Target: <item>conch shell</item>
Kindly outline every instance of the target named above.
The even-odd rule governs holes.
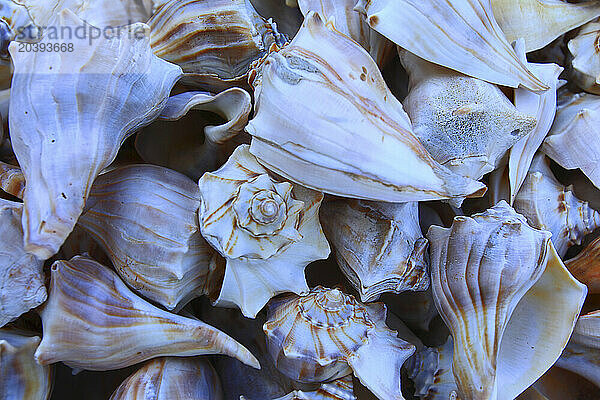
[[[317,13],[309,13],[298,33],[289,45],[265,58],[251,77],[255,83],[255,116],[245,128],[253,137],[250,151],[269,169],[301,185],[339,196],[381,201],[398,202],[452,198],[481,195],[485,190],[481,183],[458,176],[438,164],[413,135],[409,118],[385,84],[377,66],[365,50],[352,40],[324,23]]]
[[[565,265],[575,278],[587,286],[590,294],[600,294],[600,237],[590,243],[575,257],[566,261]]]
[[[299,0],[298,5],[303,15],[306,16],[312,11],[318,13],[323,20],[333,24],[337,31],[351,38],[367,50],[373,59],[382,70],[390,58],[394,56],[395,46],[392,42],[374,30],[371,29],[367,23],[365,16],[353,10],[356,0]]]
[[[72,38],[76,52],[18,52],[16,43],[11,44],[10,51],[15,65],[10,104],[10,131],[13,148],[27,182],[24,197],[23,225],[25,249],[43,259],[55,254],[73,228],[82,211],[93,180],[115,158],[120,145],[128,136],[157,117],[167,101],[170,90],[182,73],[179,67],[159,59],[151,53],[146,26],[142,24],[133,24],[118,38],[100,38],[88,44],[86,39]],[[86,24],[68,10],[60,12],[60,26],[75,29]],[[41,42],[50,45],[54,41],[46,36]]]
[[[0,400],[46,400],[50,397],[52,386],[52,370],[50,366],[41,366],[35,362],[34,353],[40,342],[40,338],[32,334],[14,329],[2,328],[0,332]]]
[[[563,34],[591,20],[600,16],[600,6],[597,2],[589,1],[579,4],[573,4],[563,0],[491,0],[494,17],[510,43],[521,38],[525,40],[525,51],[530,52],[544,47]]]
[[[429,279],[427,253],[427,240],[422,237],[418,216],[418,202],[402,203],[379,203],[356,200],[341,199],[324,203],[320,215],[324,230],[335,250],[336,258],[342,271],[360,295],[361,301],[366,302],[375,300],[384,292],[400,293],[407,290],[419,291],[429,289]]]
[[[151,360],[124,381],[113,393],[109,400],[219,400],[223,399],[220,381],[214,369],[208,361],[195,357],[165,357]]]
[[[578,94],[567,98],[562,103],[559,97],[559,106],[554,123],[542,147],[542,151],[559,164],[566,169],[574,169],[579,168],[592,182],[596,187],[600,188],[600,132],[597,128],[600,123],[600,96],[588,94]]]
[[[148,21],[151,31],[151,45],[155,54],[168,61],[180,65],[185,73],[183,80],[208,89],[219,91],[232,86],[242,85],[246,79],[251,62],[261,57],[273,43],[281,44],[285,43],[285,38],[277,32],[276,27],[258,14],[249,0],[173,0],[161,7]]]
[[[409,93],[403,104],[412,122],[414,133],[434,159],[455,173],[477,180],[496,168],[508,149],[532,131],[536,123],[535,118],[518,110],[500,90],[496,85],[463,75],[443,67],[428,62],[406,51],[400,50],[400,58],[410,77]]]
[[[531,72],[518,57],[493,16],[490,0],[359,0],[355,9],[367,15],[367,21],[372,28],[385,36],[401,47],[426,60],[488,82],[511,87],[523,86],[533,91],[544,91],[549,87]]]
[[[573,57],[571,64],[574,71],[571,77],[574,82],[580,87],[588,92],[600,95],[600,56],[599,52],[600,40],[600,22],[590,22],[582,27],[576,36],[568,42],[568,48]]]
[[[222,332],[200,321],[169,313],[154,306],[135,295],[111,270],[88,258],[78,256],[68,261],[57,261],[52,266],[49,300],[41,311],[43,327],[43,339],[35,353],[36,359],[41,366],[60,361],[73,368],[104,371],[126,367],[155,357],[168,356],[191,356],[205,354],[226,354],[256,368],[260,368],[258,361],[247,349]]]
[[[524,217],[518,214],[503,200],[486,212],[469,217],[456,216],[451,228],[430,227],[427,236],[430,241],[431,253],[432,288],[436,306],[454,338],[453,371],[461,398],[482,399],[514,398],[532,384],[558,359],[571,333],[587,292],[586,287],[574,279],[565,268],[550,242],[550,233],[529,227]]]
[[[530,171],[514,201],[514,207],[516,211],[526,217],[529,224],[535,228],[549,231],[553,234],[551,239],[559,255],[563,257],[569,247],[576,244],[580,244],[585,235],[590,233],[600,226],[600,213],[590,208],[587,202],[582,201],[574,196],[571,186],[566,188],[555,178],[543,154],[539,153],[534,159]]]
[[[425,347],[414,354],[407,362],[407,369],[409,373],[409,377],[414,381],[415,387],[415,396],[425,400],[458,400],[458,391],[452,370],[453,348],[453,339],[450,335],[444,345],[436,348]]]
[[[199,222],[202,235],[227,261],[223,284],[216,304],[228,306],[238,305],[245,316],[254,318],[272,296],[283,292],[306,293],[308,289],[303,269],[312,261],[327,258],[330,248],[319,224],[318,211],[323,197],[321,193],[285,182],[275,181],[249,151],[249,146],[243,145],[236,149],[226,164],[213,173],[205,173],[199,181],[201,204],[199,212]]]
[[[99,176],[93,185],[84,211],[77,224],[95,238],[109,256],[115,269],[126,283],[139,293],[171,310],[180,308],[193,298],[208,293],[209,276],[213,272],[215,252],[200,234],[197,221],[197,212],[200,206],[200,194],[197,185],[190,179],[174,171],[162,167],[150,165],[131,165],[115,169]]]
[[[23,233],[20,222],[23,208],[22,204],[0,198],[0,327],[15,319],[27,311],[40,305],[46,300],[47,296],[42,269],[42,261],[35,256],[26,252],[23,248]]]
[[[381,302],[364,305],[337,289],[328,289],[318,286],[306,296],[289,295],[273,302],[269,307],[268,319],[263,328],[267,338],[267,348],[277,368],[292,379],[302,382],[324,382],[348,375],[353,372],[367,388],[381,400],[399,400],[403,399],[400,389],[400,369],[405,360],[415,352],[415,346],[396,337],[396,332],[389,329],[385,324],[386,308]]]

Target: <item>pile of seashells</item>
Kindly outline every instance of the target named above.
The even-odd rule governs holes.
[[[0,0],[0,400],[87,399],[136,400],[455,400],[600,399],[600,237],[600,221],[600,151],[600,1],[543,0]]]

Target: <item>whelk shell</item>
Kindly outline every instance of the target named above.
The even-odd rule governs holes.
[[[564,256],[569,247],[576,244],[580,244],[585,235],[590,233],[600,226],[600,213],[590,208],[587,202],[582,201],[574,196],[571,186],[566,188],[555,178],[543,154],[538,153],[522,186],[514,201],[514,209],[527,218],[528,223],[534,228],[546,230],[552,233],[551,239],[559,255]]]
[[[575,278],[587,286],[590,294],[600,294],[600,237],[589,244],[575,257],[566,261],[565,265]]]
[[[496,85],[470,77],[428,62],[406,51],[400,50],[400,58],[410,77],[409,93],[403,104],[411,120],[414,133],[434,159],[455,173],[477,180],[497,167],[501,159],[510,147],[533,130],[536,121],[532,116],[519,112]]]
[[[400,388],[400,369],[405,360],[415,352],[415,346],[396,337],[396,332],[389,329],[385,324],[386,308],[382,303],[361,304],[352,297],[343,293],[338,289],[328,289],[318,286],[305,296],[289,295],[271,303],[269,310],[268,319],[263,328],[267,338],[267,348],[277,368],[292,379],[302,382],[323,382],[345,376],[353,372],[367,388],[381,400],[403,400]]]
[[[34,353],[40,342],[40,338],[30,333],[14,329],[2,328],[0,332],[0,400],[46,400],[50,397],[52,386],[52,370],[50,366],[41,366],[35,362]]]
[[[253,318],[274,295],[285,292],[306,293],[308,289],[303,269],[312,261],[326,258],[331,251],[319,224],[318,213],[323,194],[299,186],[274,180],[249,151],[249,145],[240,145],[228,160],[217,172],[204,174],[199,181],[201,204],[199,212],[199,222],[202,235],[227,261],[225,273],[217,304],[227,306],[238,305],[244,315]]]
[[[297,390],[287,395],[273,400],[357,400],[357,399],[353,391],[353,383],[351,375],[349,375],[331,382],[322,384],[317,390],[308,392]],[[244,400],[242,397],[240,400]]]
[[[101,371],[121,368],[156,357],[167,356],[191,356],[205,354],[226,354],[256,368],[260,368],[258,361],[247,349],[222,332],[200,321],[169,313],[154,306],[134,294],[113,271],[88,258],[78,256],[69,261],[57,261],[52,266],[49,299],[42,309],[43,339],[35,353],[36,359],[42,366],[62,360],[69,367]]]
[[[418,206],[417,202],[401,203],[379,203],[356,200],[338,200],[326,202],[323,206],[320,215],[324,230],[334,249],[339,267],[360,295],[361,301],[366,302],[376,300],[382,293],[389,292],[400,293],[407,290],[419,291],[429,289],[429,278],[427,254],[427,240],[422,237],[418,216]]]
[[[113,393],[109,400],[223,400],[220,381],[214,369],[208,361],[195,357],[165,357],[151,360],[124,381]]]
[[[40,305],[46,300],[47,296],[42,269],[42,261],[35,256],[26,252],[23,248],[23,233],[20,222],[23,208],[23,204],[5,200],[0,198],[0,327],[15,319],[27,311]]]
[[[580,87],[588,92],[600,95],[600,56],[599,52],[600,40],[600,23],[596,22],[590,22],[582,27],[576,36],[568,42],[568,48],[573,57],[571,64],[574,70],[572,80]]]
[[[309,13],[298,33],[289,45],[263,59],[253,77],[256,95],[255,116],[245,128],[253,137],[250,151],[268,168],[286,178],[305,186],[331,194],[362,199],[397,202],[465,197],[482,195],[485,189],[481,183],[459,176],[438,164],[428,153],[411,131],[410,120],[385,84],[376,64],[362,47],[321,20],[317,13]]]
[[[359,0],[355,9],[367,15],[369,25],[401,47],[426,60],[488,82],[511,87],[523,86],[533,91],[545,91],[549,87],[531,72],[516,55],[493,16],[490,0]]]
[[[182,72],[179,67],[161,60],[151,53],[146,26],[140,23],[128,26],[129,33],[110,39],[103,37],[88,44],[86,39],[72,38],[77,52],[18,52],[15,42],[9,47],[15,65],[10,104],[10,131],[13,148],[28,184],[24,193],[23,225],[25,248],[44,260],[55,254],[72,229],[82,211],[93,180],[115,158],[120,145],[128,136],[157,117],[166,102],[171,89]],[[68,10],[60,12],[60,26],[75,29],[85,23]],[[53,39],[43,38],[42,43],[53,44]]]
[[[502,201],[486,212],[469,217],[460,216],[455,218],[451,228],[431,227],[427,234],[431,248],[432,287],[436,306],[454,337],[453,370],[460,396],[470,399],[514,398],[532,384],[557,360],[571,333],[587,292],[587,288],[572,277],[561,262],[549,240],[551,234],[527,226],[524,216],[517,214],[506,202]],[[548,308],[549,299],[561,299]]]

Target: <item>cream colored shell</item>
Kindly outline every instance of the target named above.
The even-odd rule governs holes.
[[[201,200],[199,215],[200,231],[205,238],[227,261],[225,274],[217,305],[238,305],[244,315],[253,318],[273,295],[285,292],[304,293],[308,291],[303,269],[314,260],[326,258],[330,251],[318,219],[318,212],[323,194],[299,186],[274,180],[250,152],[246,144],[237,148],[226,164],[213,173],[205,173],[199,181]]]
[[[43,339],[35,353],[35,359],[42,366],[60,361],[73,368],[103,371],[122,368],[156,357],[167,356],[192,356],[206,354],[226,354],[256,368],[260,368],[258,361],[246,348],[219,330],[198,320],[187,318],[161,310],[135,295],[112,270],[88,258],[78,256],[69,261],[56,261],[52,267],[49,298],[41,312],[43,327]]]
[[[578,86],[587,91],[594,94],[599,95],[600,91],[600,22],[591,22],[585,25],[578,31],[577,36],[572,39],[568,42],[568,48],[573,58],[571,63],[575,73],[570,77]]]
[[[120,145],[126,138],[158,116],[181,72],[179,67],[161,60],[151,53],[146,25],[134,24],[129,27],[129,33],[108,40],[105,36],[88,44],[86,39],[73,38],[74,52],[19,52],[15,42],[9,47],[15,65],[10,104],[10,130],[12,146],[28,183],[24,193],[23,223],[25,248],[39,257],[45,259],[56,253],[72,229],[82,211],[93,180],[115,158]],[[75,29],[84,23],[68,9],[60,13],[60,26]],[[52,44],[57,41],[46,37],[40,43]]]
[[[304,186],[335,195],[371,200],[398,202],[452,198],[481,195],[485,190],[482,184],[455,174],[440,165],[431,157],[412,132],[409,118],[387,87],[376,64],[365,50],[348,37],[338,32],[315,13],[309,13],[298,33],[289,45],[265,58],[251,75],[255,88],[255,116],[245,128],[253,137],[250,151],[270,170]]]

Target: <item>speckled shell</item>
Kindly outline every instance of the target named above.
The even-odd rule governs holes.
[[[583,93],[559,98],[558,110],[552,127],[542,146],[541,150],[564,168],[569,169],[579,168],[592,182],[596,187],[600,188],[600,131],[596,129],[600,121],[600,97]]]
[[[200,205],[200,194],[197,185],[190,179],[172,170],[152,165],[131,165],[115,169],[98,177],[94,183],[83,214],[79,219],[78,225],[92,235],[102,246],[111,259],[113,266],[125,282],[140,294],[172,310],[183,306],[188,301],[208,292],[208,278],[214,267],[210,265],[215,252],[201,235],[197,223],[197,211]]]
[[[355,10],[366,14],[369,25],[401,47],[426,60],[452,69],[467,75],[493,83],[513,87],[523,86],[534,91],[543,91],[549,88],[528,69],[519,59],[493,16],[490,0],[358,0]]]
[[[380,203],[357,200],[337,200],[324,203],[320,215],[324,230],[334,249],[339,267],[360,295],[361,301],[366,302],[375,300],[384,292],[400,293],[407,290],[419,291],[429,289],[429,273],[427,255],[427,240],[423,238],[419,224],[418,207],[417,202],[401,203]]]
[[[416,352],[409,360],[406,365],[410,378],[414,381],[415,389],[415,395],[424,400],[461,400],[458,396],[458,391],[452,370],[453,348],[453,341],[450,335],[445,344],[439,347],[435,348],[426,347]]]
[[[289,183],[274,180],[250,152],[247,145],[241,145],[234,152],[226,164],[213,173],[205,173],[199,181],[201,200],[199,219],[201,233],[206,239],[227,261],[225,274],[217,305],[238,305],[245,316],[254,317],[274,294],[285,292],[304,293],[308,291],[303,269],[312,261],[326,258],[330,251],[318,219],[318,212],[323,194]]]
[[[32,334],[14,329],[2,328],[0,332],[0,400],[46,400],[50,397],[52,386],[52,372],[50,366],[42,366],[36,363],[34,357],[35,350],[40,342],[40,338]]]
[[[219,91],[228,87],[243,85],[249,70],[250,63],[264,54],[273,42],[281,44],[286,40],[276,30],[275,25],[262,18],[256,11],[249,0],[172,0],[160,8],[148,21],[151,31],[151,45],[155,54],[166,60],[180,65],[185,73],[184,81],[211,90]]]
[[[500,90],[497,86],[481,80],[469,77],[443,67],[428,62],[402,49],[399,56],[410,77],[409,93],[403,104],[412,122],[413,130],[415,134],[434,159],[457,174],[477,180],[497,167],[501,159],[512,146],[532,131],[536,123],[535,118],[519,111]]]
[[[23,208],[23,204],[6,200],[0,198],[0,327],[15,319],[27,311],[40,305],[46,300],[47,296],[42,269],[42,261],[35,256],[26,252],[23,248],[23,233],[20,222]]]
[[[353,372],[367,388],[382,400],[403,399],[400,389],[400,369],[405,360],[415,352],[415,346],[396,337],[396,333],[385,326],[386,308],[380,303],[364,305],[337,289],[328,289],[318,286],[305,296],[290,295],[273,302],[269,307],[268,319],[263,328],[267,338],[267,348],[277,368],[286,375],[301,382],[322,382],[345,376]]]
[[[576,279],[585,284],[588,288],[590,294],[600,294],[600,237],[590,243],[575,257],[566,261],[565,264],[566,266]]]
[[[259,369],[259,363],[248,350],[224,333],[200,321],[169,313],[154,306],[135,295],[110,269],[88,258],[78,256],[69,261],[56,261],[52,267],[49,299],[41,311],[43,327],[43,339],[35,353],[36,359],[41,366],[60,361],[71,367],[99,371],[123,368],[155,357],[168,356],[189,356],[207,354],[226,354]]]
[[[572,187],[565,188],[554,176],[543,154],[538,154],[532,163],[530,171],[514,201],[515,210],[526,217],[529,224],[535,228],[549,231],[553,234],[551,239],[559,255],[564,256],[569,247],[581,243],[585,235],[600,227],[600,214],[589,207],[588,203],[577,199],[572,192]]]
[[[24,197],[23,227],[25,248],[44,260],[56,253],[72,229],[82,211],[94,178],[116,157],[120,145],[126,138],[158,116],[181,72],[179,67],[159,59],[150,50],[146,24],[129,25],[129,33],[109,39],[104,36],[87,44],[88,38],[72,39],[76,52],[18,52],[17,43],[11,43],[10,50],[15,66],[10,103],[10,132],[12,145],[27,182]],[[60,13],[60,27],[78,28],[85,25],[81,20],[67,9]],[[46,36],[41,43],[50,44],[57,41]]]
[[[400,202],[464,197],[481,195],[485,190],[482,184],[455,174],[435,161],[412,133],[410,119],[387,87],[376,64],[365,50],[347,36],[337,32],[333,26],[320,18],[318,14],[311,12],[290,44],[264,58],[250,77],[255,87],[255,116],[245,128],[253,137],[250,151],[268,168],[288,179],[308,187],[339,196],[391,202]]]
[[[453,370],[460,396],[469,399],[487,399],[514,398],[539,378],[558,358],[571,332],[587,291],[585,286],[574,280],[563,265],[549,241],[551,233],[528,227],[524,217],[518,214],[502,200],[495,206],[480,214],[455,217],[451,228],[430,227],[427,236],[430,241],[433,296],[438,310],[454,337]],[[554,297],[553,307],[548,307],[548,296]]]
[[[149,362],[125,380],[115,391],[109,400],[223,400],[220,381],[214,369],[207,360],[196,357],[166,357],[155,359]]]

